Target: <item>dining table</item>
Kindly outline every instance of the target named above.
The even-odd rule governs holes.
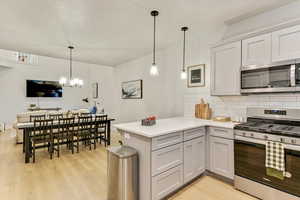
[[[30,133],[33,131],[34,127],[34,122],[24,122],[22,123],[17,123],[16,127],[19,129],[23,130],[23,152],[25,155],[25,163],[29,163],[31,155],[30,137]],[[116,119],[110,118],[109,117],[106,121],[107,131],[107,145],[110,145],[111,143],[111,122],[115,120]],[[53,129],[58,129],[60,125],[58,120],[54,120],[53,123],[54,124],[50,127]],[[74,122],[74,126],[80,126],[80,123],[77,117]],[[93,120],[97,115],[96,113],[96,115],[92,115]]]

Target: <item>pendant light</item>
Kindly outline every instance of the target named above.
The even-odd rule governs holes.
[[[183,45],[183,64],[181,74],[181,79],[187,79],[187,75],[185,67],[185,58],[186,54],[185,52],[186,38],[186,32],[188,29],[188,27],[182,27],[181,30],[182,30],[184,34]]]
[[[153,60],[152,65],[150,69],[150,75],[153,76],[158,76],[159,74],[158,68],[156,62],[156,18],[159,14],[160,13],[156,10],[152,10],[154,11],[151,11],[151,16],[153,16],[154,20],[154,26],[153,43]]]
[[[83,85],[83,80],[77,78],[73,78],[73,68],[72,64],[73,64],[72,56],[72,52],[74,48],[73,46],[69,46],[68,49],[69,47],[70,57],[70,62],[69,81],[68,80],[66,77],[61,77],[59,81],[60,84],[65,87],[82,87]],[[69,84],[67,83],[69,82]]]

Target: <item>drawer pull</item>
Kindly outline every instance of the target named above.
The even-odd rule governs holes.
[[[177,150],[180,150],[180,147],[176,148],[175,148],[168,151],[162,152],[159,154],[157,155],[159,156],[170,153],[171,152],[173,152]]]
[[[223,132],[223,133],[227,133],[229,131],[222,129],[214,129],[214,131]]]
[[[174,135],[162,138],[158,138],[157,141],[162,141],[174,138],[179,137],[180,137],[180,134],[175,134],[177,135]]]

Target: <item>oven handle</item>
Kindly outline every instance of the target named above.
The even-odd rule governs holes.
[[[266,141],[264,140],[262,140],[251,138],[241,136],[235,135],[235,140],[237,140],[241,142],[247,142],[247,144],[256,144],[265,145],[266,143]]]
[[[265,149],[265,145],[261,144],[254,143],[245,141],[237,140],[236,141],[235,139],[234,144],[240,144],[249,146],[262,149]]]
[[[294,63],[292,66],[291,64],[291,69],[290,76],[291,86],[294,87],[296,86],[296,66]]]
[[[247,142],[247,144],[256,144],[265,145],[267,140],[257,139],[251,138],[235,135],[235,142],[236,140],[238,141]],[[284,148],[288,150],[291,150],[296,151],[300,153],[300,147],[299,145],[295,145],[285,144],[284,142]]]

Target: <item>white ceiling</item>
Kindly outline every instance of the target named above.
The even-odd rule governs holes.
[[[243,15],[256,14],[265,10],[283,5],[294,0],[1,0],[0,13],[0,48],[19,51],[48,56],[62,58],[68,58],[67,45],[72,44],[75,46],[74,59],[80,61],[113,66],[152,52],[152,44],[153,20],[149,13],[152,9],[158,9],[161,13],[158,19],[158,28],[159,48],[164,48],[177,41],[181,35],[180,31],[180,26],[185,25],[191,26],[193,30],[199,30],[203,31],[211,27],[222,26],[223,22]]]

